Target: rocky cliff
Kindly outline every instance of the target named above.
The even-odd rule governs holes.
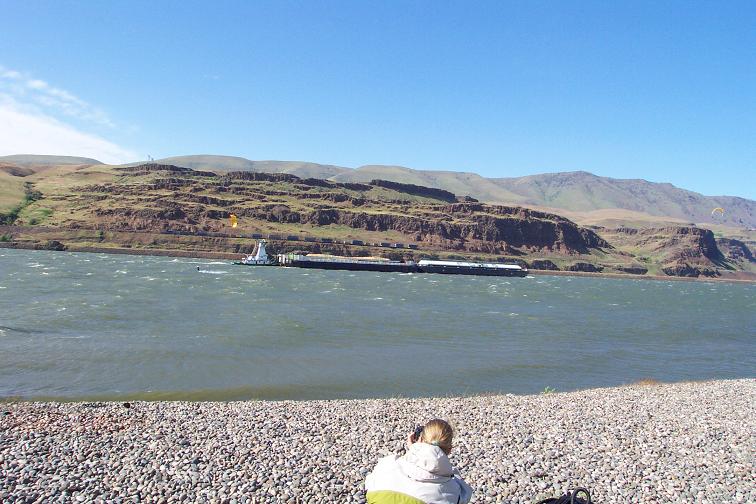
[[[229,214],[234,212],[244,223],[306,225],[316,228],[335,226],[376,233],[392,233],[404,236],[404,240],[460,251],[519,254],[540,250],[565,254],[587,254],[593,249],[612,247],[594,232],[557,215],[520,208],[471,202],[452,203],[457,197],[449,192],[413,185],[374,181],[370,184],[338,183],[315,179],[304,179],[285,173],[232,172],[222,176],[169,165],[146,164],[115,169],[119,173],[144,180],[139,183],[112,183],[83,186],[82,191],[90,201],[108,204],[93,204],[91,210],[100,228],[107,230],[137,229],[158,231],[167,229],[198,230],[216,230],[223,226]],[[140,206],[118,205],[119,200],[125,200],[140,199]],[[171,191],[169,198],[151,196],[155,191]],[[376,188],[392,190],[391,194],[370,195]],[[405,195],[423,198],[419,200],[402,200]]]
[[[615,241],[622,244],[622,248],[634,250],[640,256],[653,259],[660,264],[662,272],[669,275],[680,276],[719,276],[723,270],[735,270],[735,266],[720,249],[712,231],[692,226],[673,226],[669,227],[644,229],[620,228],[613,230],[620,236]]]

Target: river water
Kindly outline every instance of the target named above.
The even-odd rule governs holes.
[[[560,391],[631,383],[645,378],[673,381],[756,376],[756,285],[546,276],[507,278],[330,271],[234,266],[227,262],[193,259],[0,249],[0,398],[51,399],[283,399],[458,395],[490,392],[535,393],[548,387]]]

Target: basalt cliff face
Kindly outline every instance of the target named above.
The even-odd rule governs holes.
[[[274,228],[278,225],[306,227],[311,230],[327,231],[331,227],[352,229],[358,237],[361,232],[400,235],[405,242],[436,246],[441,249],[497,254],[506,253],[517,255],[540,250],[565,254],[586,254],[593,249],[610,248],[609,244],[595,233],[557,215],[515,207],[482,204],[474,202],[448,203],[457,199],[451,193],[418,186],[374,181],[370,184],[338,183],[315,179],[301,179],[293,175],[235,172],[223,175],[166,165],[151,164],[115,169],[121,176],[135,180],[81,186],[79,201],[90,201],[91,214],[99,229],[110,231],[142,230],[159,232],[168,230],[220,232],[227,227],[227,218],[233,212],[244,226]],[[74,227],[86,227],[90,219],[68,223]],[[117,204],[139,198],[140,205]]]
[[[752,252],[744,242],[736,239],[726,238],[719,238],[715,241],[717,242],[717,247],[728,260],[735,261],[740,261],[747,262],[752,264],[756,262]]]
[[[694,277],[702,276],[711,277],[720,276],[723,272],[748,271],[754,262],[750,249],[745,243],[732,239],[717,239],[711,230],[688,226],[669,226],[671,227],[642,229],[626,228],[619,228],[611,231],[611,241],[617,245],[620,250],[633,250],[636,256],[647,261],[651,259],[660,266],[660,270],[667,275]]]
[[[123,167],[81,166],[23,175],[29,196],[8,220],[11,226],[3,231],[6,242],[22,243],[24,234],[37,236],[38,245],[54,241],[72,250],[85,245],[191,250],[199,252],[235,252],[248,250],[254,236],[269,238],[271,252],[293,250],[342,253],[347,255],[388,254],[396,258],[437,257],[519,261],[537,269],[635,274],[653,273],[689,276],[716,276],[732,270],[752,268],[754,260],[748,245],[737,240],[717,241],[710,231],[689,226],[649,229],[590,229],[556,214],[513,206],[485,204],[435,188],[377,180],[366,183],[303,178],[288,173],[218,172],[150,163]],[[230,227],[229,214],[238,216],[238,228]]]

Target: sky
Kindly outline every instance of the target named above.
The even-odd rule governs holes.
[[[602,176],[667,182],[708,195],[733,195],[756,199],[756,2],[750,1],[439,1],[160,1],[0,1],[0,155],[26,153],[86,156],[112,163],[190,154],[222,154],[254,159],[299,160],[353,167],[369,164],[403,165],[413,168],[475,172],[488,177],[510,177],[549,172],[585,170]]]

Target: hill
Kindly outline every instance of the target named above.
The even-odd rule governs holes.
[[[21,166],[13,164],[5,163],[0,162],[0,172],[2,172],[15,177],[25,177],[33,174],[36,171],[26,166]]]
[[[440,188],[464,196],[470,196],[481,201],[508,204],[518,203],[518,196],[497,185],[491,180],[474,173],[464,172],[418,170],[398,166],[366,165],[331,178],[334,180],[360,182],[376,179],[383,179],[392,181]]]
[[[16,206],[22,199],[24,195],[23,184],[24,178],[12,174],[6,171],[0,170],[0,213]]]
[[[365,166],[337,175],[332,180],[361,182],[377,178],[441,188],[459,195],[468,195],[481,201],[492,203],[524,205],[558,212],[563,211],[574,212],[575,219],[587,212],[618,209],[626,211],[625,215],[615,212],[613,218],[621,223],[625,220],[632,220],[640,214],[654,217],[649,222],[670,220],[691,223],[712,224],[751,228],[756,227],[756,202],[743,198],[728,196],[706,196],[680,188],[668,183],[656,183],[638,179],[618,179],[597,176],[587,172],[573,172],[551,173],[511,178],[486,178],[473,173],[441,171],[424,171],[395,166]],[[711,210],[719,206],[726,210],[724,216],[712,219]]]
[[[417,243],[434,250],[498,254],[506,252],[518,255],[534,251],[559,254],[586,254],[607,244],[594,233],[558,216],[515,207],[491,206],[479,203],[456,203],[453,194],[438,189],[376,180],[369,184],[334,182],[279,173],[275,174],[239,171],[219,174],[170,165],[148,164],[107,168],[93,167],[56,173],[52,181],[39,176],[33,187],[45,196],[28,204],[13,223],[80,229],[95,228],[106,231],[183,232],[198,235],[228,232],[228,214],[238,215],[241,223],[235,232],[257,232],[316,237],[326,236],[335,240],[356,239],[373,243],[388,242]]]
[[[638,179],[617,179],[599,176],[586,172],[550,173],[510,178],[486,178],[474,173],[466,172],[419,170],[400,166],[366,165],[354,169],[332,165],[291,161],[252,161],[244,158],[202,155],[167,158],[157,162],[202,170],[225,171],[237,170],[274,173],[289,173],[297,176],[327,179],[339,182],[367,182],[376,179],[440,188],[462,196],[467,195],[484,202],[521,205],[555,211],[573,212],[573,218],[580,220],[584,213],[609,210],[623,210],[629,213],[612,212],[612,219],[618,224],[631,222],[642,214],[652,224],[665,224],[669,221],[729,226],[741,228],[756,228],[756,201],[732,196],[706,196],[665,183],[656,183]],[[726,210],[724,216],[715,220],[711,216],[712,208],[721,207]]]
[[[326,179],[352,170],[344,167],[306,162],[292,161],[254,161],[240,157],[211,155],[190,155],[172,157],[156,160],[155,163],[173,165],[199,170],[222,171],[249,171],[263,173],[286,173],[305,178],[317,178]],[[140,163],[132,163],[132,165]]]
[[[580,171],[537,175],[515,178],[491,179],[498,185],[519,196],[518,203],[558,208],[573,211],[590,211],[614,208],[700,223],[712,222],[743,227],[756,227],[756,202],[743,198],[728,196],[706,196],[676,187],[668,183],[654,183],[639,179],[614,179]],[[722,219],[712,220],[711,211],[718,206],[727,209]]]
[[[0,212],[0,234],[5,245],[77,250],[98,249],[126,249],[152,253],[233,254],[250,251],[254,237],[268,237],[272,253],[297,250],[355,255],[387,255],[394,258],[417,259],[424,257],[520,262],[534,269],[685,276],[720,276],[736,278],[756,273],[756,263],[748,244],[735,239],[717,239],[711,231],[689,226],[673,226],[651,230],[587,228],[557,214],[510,205],[488,204],[458,197],[448,191],[416,184],[374,179],[368,182],[343,182],[278,173],[197,170],[173,165],[150,163],[130,166],[82,165],[61,166],[20,177],[0,171],[0,181],[15,183],[14,189],[3,197],[15,205]],[[231,228],[227,219],[232,212],[240,218],[238,228]],[[365,170],[371,176],[382,172]]]
[[[104,164],[96,159],[82,157],[68,156],[44,155],[20,154],[18,155],[0,156],[0,163],[4,163],[13,164],[21,166],[30,166],[28,165],[39,166],[68,165],[87,165]]]
[[[732,196],[706,196],[665,183],[656,183],[638,179],[617,179],[598,176],[584,171],[540,174],[522,177],[502,178],[486,178],[470,172],[419,170],[400,166],[378,165],[365,165],[355,169],[339,166],[297,161],[255,161],[240,157],[208,155],[192,155],[160,159],[156,163],[214,172],[245,171],[261,173],[287,173],[303,178],[327,179],[336,182],[366,183],[377,179],[442,189],[460,196],[469,196],[483,202],[524,206],[538,210],[566,215],[580,224],[614,227],[629,226],[652,227],[664,227],[670,224],[685,224],[694,223],[712,229],[723,229],[727,233],[756,228],[756,201]],[[100,163],[93,159],[62,156],[43,156],[19,155],[0,157],[0,163],[13,164],[38,170],[46,169],[54,165],[91,165]],[[724,216],[713,218],[711,214],[712,208],[725,208]]]

